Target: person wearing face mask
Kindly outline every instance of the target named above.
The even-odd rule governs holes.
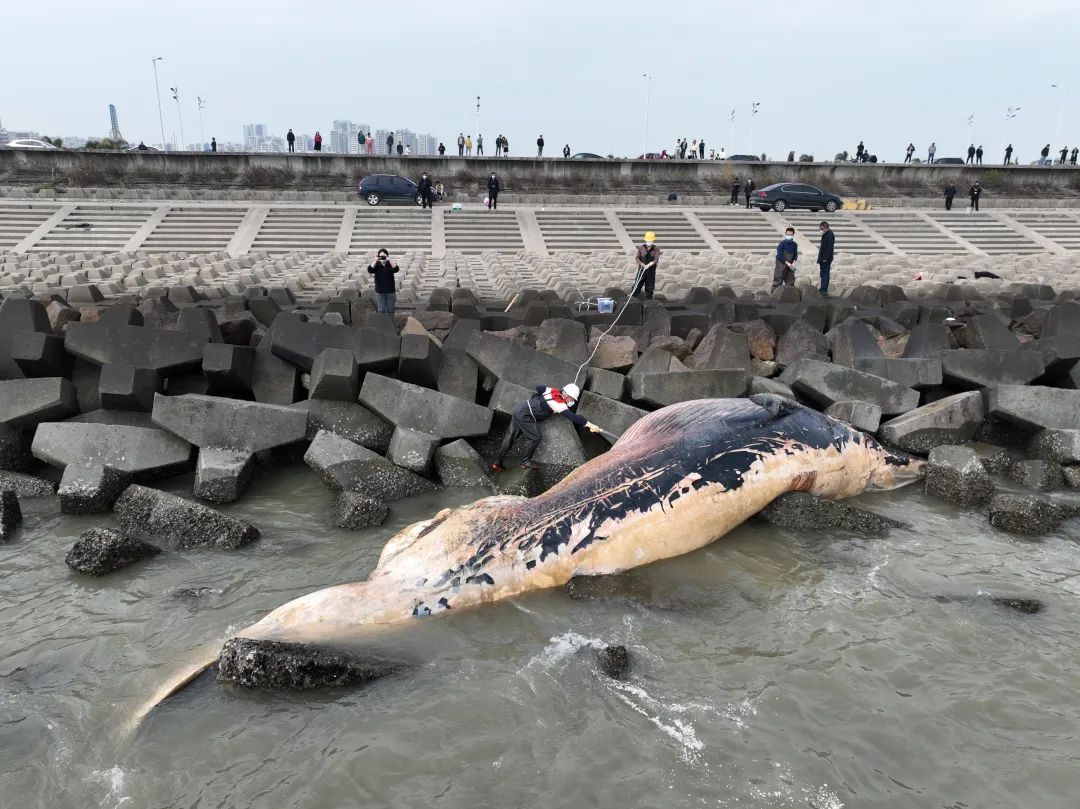
[[[830,279],[831,266],[834,256],[834,250],[835,236],[830,227],[828,222],[822,221],[819,225],[821,236],[817,261],[820,268],[820,283],[819,290],[823,296],[828,296],[828,290]]]
[[[497,209],[497,198],[500,191],[500,184],[495,172],[491,172],[487,182],[488,196],[488,207],[491,209]]]
[[[433,190],[432,183],[427,173],[423,173],[420,181],[418,185],[418,194],[422,200],[422,208],[431,209],[431,201]]]
[[[781,285],[794,285],[795,277],[795,265],[798,255],[798,248],[795,239],[795,231],[793,227],[788,227],[785,232],[785,237],[778,245],[776,251],[774,272],[772,282],[771,291],[775,291]]]
[[[376,305],[379,313],[394,314],[396,305],[396,288],[394,276],[399,270],[398,265],[390,263],[387,249],[379,249],[377,261],[368,267],[368,272],[374,276]]]

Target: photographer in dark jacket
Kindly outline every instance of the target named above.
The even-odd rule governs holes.
[[[823,296],[827,296],[830,279],[831,265],[834,258],[834,250],[835,236],[830,227],[828,222],[822,221],[819,225],[821,236],[816,263],[820,266],[820,282],[819,291]]]
[[[488,196],[488,206],[491,210],[497,208],[497,198],[500,191],[500,184],[495,172],[492,172],[487,182]]]
[[[368,266],[367,271],[374,276],[376,305],[379,313],[394,314],[396,305],[396,288],[394,276],[399,270],[398,265],[391,263],[388,258],[388,251],[380,248],[376,262]]]
[[[433,191],[432,187],[432,183],[427,173],[423,173],[420,181],[418,185],[418,193],[422,200],[422,207],[429,210],[432,206],[431,200]]]

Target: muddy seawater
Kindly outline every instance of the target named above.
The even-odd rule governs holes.
[[[156,711],[134,735],[124,728],[139,704],[208,641],[220,640],[293,597],[333,584],[363,579],[372,568],[386,539],[406,524],[483,495],[478,491],[447,491],[394,504],[390,520],[379,529],[347,533],[328,524],[332,494],[304,467],[264,472],[241,502],[223,510],[256,523],[263,538],[239,551],[170,552],[99,579],[76,575],[62,563],[67,550],[85,527],[112,524],[111,517],[60,516],[55,499],[22,500],[25,523],[10,543],[0,546],[0,807],[116,807],[605,807],[1075,807],[1080,790],[1080,525],[1068,523],[1058,537],[1029,541],[995,531],[979,511],[963,511],[923,497],[920,486],[857,498],[855,502],[909,524],[879,539],[838,532],[791,532],[752,521],[700,552],[582,588],[572,597],[563,589],[424,621],[398,640],[409,669],[363,687],[300,693],[247,691],[204,677]],[[625,644],[633,667],[625,680],[609,680],[597,666],[597,650],[607,644]],[[994,604],[991,596],[1035,598],[1045,606],[1028,616]],[[180,478],[164,487],[182,493],[191,483]]]

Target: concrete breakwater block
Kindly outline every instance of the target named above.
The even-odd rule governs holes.
[[[392,501],[415,495],[434,491],[436,486],[432,482],[392,463],[374,452],[323,429],[316,436],[304,457],[305,462],[316,471],[327,485],[336,490],[355,491],[378,500]]]
[[[109,364],[154,370],[163,377],[188,371],[197,371],[201,367],[206,340],[200,336],[178,331],[166,331],[145,327],[78,322],[70,324],[65,333],[65,349],[71,354],[100,366]]]
[[[386,519],[389,514],[389,508],[384,503],[356,492],[342,491],[336,497],[331,516],[332,523],[339,528],[355,530],[381,525]]]
[[[903,527],[903,523],[844,503],[834,501],[804,492],[789,492],[776,499],[759,513],[758,517],[764,521],[776,526],[793,530],[815,530],[842,529],[864,534],[880,535],[895,527]]]
[[[373,657],[362,657],[341,651],[299,644],[241,638],[233,638],[226,641],[218,661],[218,680],[247,688],[258,688],[300,690],[353,685],[378,679],[396,673],[406,667],[402,663]]]
[[[925,454],[936,446],[947,444],[959,444],[971,439],[982,422],[984,415],[983,398],[981,392],[974,391],[956,394],[918,408],[895,418],[882,425],[878,434],[884,441],[906,451]]]
[[[873,404],[880,408],[883,415],[898,415],[915,409],[919,402],[919,393],[889,380],[849,368],[815,360],[802,358],[786,368],[778,379],[790,385],[795,392],[806,397],[819,406],[826,407],[838,401],[861,401]]]
[[[0,471],[0,490],[12,490],[19,498],[28,498],[50,496],[55,494],[57,489],[57,483],[54,481],[19,472],[9,471]]]
[[[160,553],[160,548],[129,536],[121,532],[106,528],[92,528],[83,532],[65,557],[65,563],[75,571],[89,575],[100,576]]]
[[[22,514],[17,496],[12,489],[0,489],[0,543],[7,541],[22,521]]]
[[[1046,387],[1000,384],[990,388],[986,393],[987,413],[1028,430],[1035,431],[1043,429],[1075,429],[1080,423],[1080,390],[1069,390]]]
[[[206,547],[233,549],[240,547],[258,538],[260,532],[253,525],[228,516],[193,501],[143,486],[135,484],[128,487],[115,503],[114,512],[124,530],[132,534],[160,537],[179,549]]]
[[[488,466],[477,451],[462,438],[436,449],[434,460],[435,471],[443,485],[449,487],[476,487],[491,488],[491,482],[488,472]]]
[[[360,402],[398,427],[424,432],[441,440],[485,435],[489,431],[493,414],[490,409],[432,390],[369,372],[365,378],[359,396]]]
[[[1003,493],[999,493],[989,502],[990,523],[995,527],[1013,533],[1025,535],[1046,535],[1056,530],[1064,520],[1075,515],[1076,511],[1037,496]]]
[[[390,422],[359,404],[328,400],[309,400],[292,405],[292,409],[307,413],[307,425],[304,438],[313,440],[320,430],[325,430],[380,454],[386,454],[395,427]]]
[[[0,381],[0,424],[13,428],[31,427],[42,422],[62,419],[78,411],[76,389],[69,380],[59,377],[28,379],[24,378]]]
[[[934,447],[929,453],[926,471],[926,492],[948,502],[963,506],[979,505],[987,502],[994,496],[994,487],[990,474],[976,452],[971,448],[945,445]]]

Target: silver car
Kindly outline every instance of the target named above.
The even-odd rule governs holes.
[[[18,149],[51,150],[57,150],[59,147],[38,139],[28,138],[9,140],[4,146],[5,148]]]

